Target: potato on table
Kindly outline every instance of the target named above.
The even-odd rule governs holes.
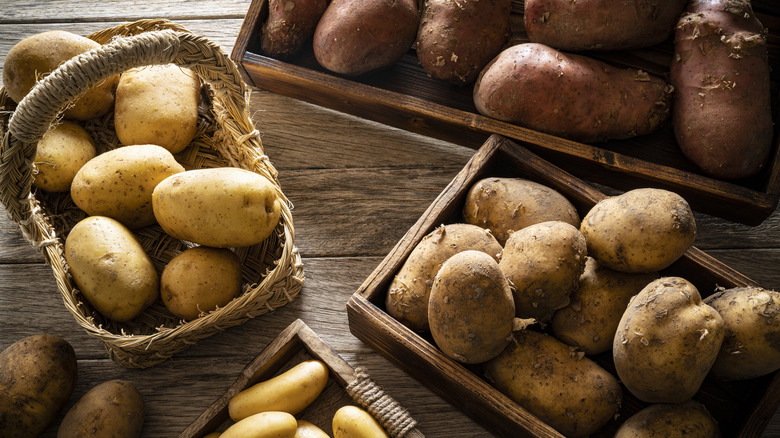
[[[233,424],[224,431],[219,438],[293,438],[297,429],[297,422],[294,416],[286,412],[272,411],[268,411],[252,415]]]
[[[388,436],[386,432],[375,418],[367,411],[359,407],[351,405],[347,405],[338,409],[334,415],[332,422],[332,427],[335,438],[387,438]]]
[[[87,392],[72,406],[63,419],[58,429],[57,438],[107,437],[114,438],[140,438],[144,422],[144,402],[142,396],[131,382],[117,379],[102,383],[94,387]]]
[[[34,171],[33,184],[38,188],[51,192],[66,192],[70,190],[72,181],[81,168],[97,154],[94,141],[88,132],[79,124],[69,121],[62,121],[47,132],[37,144],[36,154],[33,161]]]
[[[261,52],[268,56],[280,58],[287,58],[299,52],[307,41],[313,35],[317,25],[328,4],[328,0],[268,0],[268,17],[262,25],[261,34]]]
[[[652,438],[656,437],[673,438],[720,438],[721,434],[716,421],[703,405],[693,400],[689,400],[678,404],[652,404],[641,410],[625,420],[616,433],[614,438]]]

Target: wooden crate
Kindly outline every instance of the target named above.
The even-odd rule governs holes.
[[[755,177],[737,181],[718,180],[704,175],[681,154],[670,125],[655,133],[637,138],[590,145],[566,140],[479,115],[473,103],[472,87],[456,87],[428,77],[412,49],[392,68],[355,78],[346,77],[328,72],[318,65],[310,45],[296,57],[283,61],[259,54],[260,26],[267,15],[267,0],[252,0],[231,56],[238,63],[244,67],[253,85],[273,92],[476,149],[493,133],[514,139],[544,158],[582,178],[621,189],[652,186],[672,190],[686,197],[696,210],[751,225],[759,224],[774,211],[780,198],[780,139],[777,133],[780,125],[777,121],[773,153],[765,170]],[[665,76],[672,57],[672,40],[647,49],[592,55],[612,64],[642,69],[654,75]],[[772,85],[773,105],[780,104],[780,36],[780,9],[775,0],[753,0],[753,8],[769,32],[770,63],[772,67]],[[523,0],[514,0],[512,17],[513,29],[511,43],[527,42],[523,22]],[[777,108],[773,108],[777,120]]]
[[[370,387],[373,397],[383,397],[381,402],[389,402],[387,406],[399,408],[397,403],[372,382],[364,370],[355,370],[326,344],[299,318],[284,330],[246,366],[233,384],[208,408],[179,435],[179,438],[199,438],[216,431],[223,431],[232,424],[228,411],[229,401],[239,392],[259,382],[267,380],[306,360],[314,359],[322,361],[329,368],[329,381],[325,388],[315,401],[295,417],[313,423],[332,436],[332,428],[331,424],[334,413],[341,407],[347,405],[360,406],[372,413],[371,401],[367,406],[352,397],[345,389],[355,382],[361,385],[357,392]],[[405,438],[423,438],[424,436],[416,427],[413,419],[407,415],[408,427],[402,428]]]
[[[413,249],[425,235],[441,224],[462,222],[461,212],[468,189],[479,179],[489,176],[510,176],[526,178],[551,187],[563,194],[575,205],[582,217],[606,195],[512,141],[493,135],[476,153],[352,296],[347,305],[350,330],[360,339],[489,429],[502,436],[513,437],[561,437],[556,432],[488,384],[473,367],[465,366],[450,359],[438,350],[429,335],[421,335],[409,329],[385,312],[385,297],[391,281]],[[774,373],[757,379],[734,383],[725,383],[706,380],[696,398],[703,403],[718,420],[726,437],[759,437],[780,404],[780,377]],[[704,297],[712,294],[716,288],[755,285],[750,279],[694,247],[660,274],[681,276],[692,282]],[[624,400],[619,419],[612,421],[593,437],[612,437],[620,423],[646,405],[624,389]],[[611,351],[593,358],[604,368],[614,373]]]

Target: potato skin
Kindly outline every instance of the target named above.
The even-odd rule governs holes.
[[[429,298],[428,315],[431,334],[436,344],[443,353],[459,362],[469,364],[482,363],[498,355],[506,346],[511,336],[514,316],[514,304],[510,287],[497,262],[488,254],[478,251],[469,250],[455,254],[444,263],[434,279]]]
[[[256,414],[243,419],[235,423],[226,429],[220,436],[220,438],[293,438],[297,429],[297,422],[294,416],[286,412],[272,411],[267,411]]]
[[[720,438],[721,434],[716,421],[703,405],[693,400],[689,400],[678,404],[653,404],[644,408],[627,419],[617,430],[614,438],[651,438],[655,437],[680,438],[698,437],[703,438]]]
[[[460,86],[473,83],[484,66],[499,53],[509,39],[510,29],[511,0],[488,0],[472,1],[450,0],[425,0],[422,12],[417,38],[416,52],[421,65],[430,77]]]
[[[262,26],[260,51],[265,55],[282,59],[287,58],[299,52],[310,37],[314,34],[317,24],[328,4],[328,0],[268,0],[268,17]]]
[[[83,165],[96,156],[96,149],[93,139],[85,129],[76,123],[68,121],[62,121],[46,133],[37,145],[36,154],[33,162],[34,168],[34,177],[33,184],[38,188],[51,192],[66,192],[70,190],[73,179]]]
[[[0,353],[0,436],[5,438],[29,436],[38,436],[54,420],[73,392],[78,376],[78,367],[75,353],[70,343],[63,339],[52,335],[33,335],[14,342]]]
[[[131,382],[123,380],[112,380],[100,384],[92,388],[79,399],[67,413],[60,424],[58,431],[57,438],[78,438],[87,436],[113,438],[136,438],[141,436],[144,420],[144,402],[142,396]]]
[[[542,44],[525,43],[506,48],[482,70],[474,86],[473,99],[479,113],[483,115],[568,139],[588,143],[629,138],[650,133],[656,130],[668,119],[671,102],[671,89],[665,81],[641,71],[613,67],[603,62],[580,55],[563,53]]]
[[[547,45],[560,50],[577,51],[592,50],[607,51],[635,49],[655,45],[664,41],[672,34],[676,21],[685,7],[687,0],[632,0],[616,2],[599,0],[526,0],[524,4],[524,13],[525,27],[530,41]]]
[[[416,0],[332,0],[321,17],[314,33],[313,42],[314,55],[321,66],[333,72],[349,76],[356,76],[388,67],[398,61],[411,47],[415,39],[419,23],[419,14]]]
[[[617,380],[595,362],[574,352],[570,347],[550,336],[530,330],[515,331],[515,340],[499,356],[483,365],[485,376],[497,389],[549,425],[570,438],[585,437],[604,426],[619,410],[622,399],[622,390]]]
[[[301,419],[297,419],[297,429],[294,438],[329,438],[329,435],[317,426],[311,422]]]
[[[679,403],[691,398],[698,390],[714,362],[724,338],[725,330],[723,319],[715,309],[702,302],[700,294],[694,285],[681,277],[663,277],[649,284],[632,299],[621,319],[613,343],[613,358],[617,374],[627,389],[639,399],[651,403]]]
[[[579,228],[580,219],[578,212],[568,199],[554,189],[532,181],[520,178],[489,177],[476,181],[468,191],[463,210],[464,221],[490,230],[501,245],[505,244],[511,233],[527,226],[546,221],[563,221]]]
[[[421,332],[428,330],[428,303],[434,278],[444,262],[456,253],[467,250],[478,250],[486,253],[498,261],[503,249],[500,244],[490,232],[475,225],[455,223],[440,226],[422,238],[407,258],[390,284],[386,298],[386,309],[389,314],[413,330]]]
[[[710,376],[723,380],[742,380],[758,377],[780,369],[780,293],[756,287],[739,287],[720,291],[704,299],[705,303],[713,307],[723,318],[725,326],[725,335],[721,348],[710,372]]]
[[[332,422],[332,426],[334,438],[388,438],[387,434],[381,426],[372,415],[363,409],[352,405],[347,405],[338,409],[334,415]]]
[[[765,166],[772,148],[773,126],[771,111],[770,75],[766,31],[756,17],[748,0],[693,0],[677,24],[674,43],[675,53],[670,68],[670,81],[675,90],[672,116],[674,131],[682,152],[707,175],[725,179],[737,179],[755,175]]]
[[[571,293],[576,289],[579,277],[583,273],[587,258],[587,249],[585,239],[576,227],[564,222],[556,221],[548,221],[526,227],[512,234],[506,244],[499,266],[513,286],[513,293],[516,315],[520,318],[533,318],[541,322],[549,321],[557,310],[569,304]]]
[[[634,273],[659,271],[669,266],[681,257],[692,245],[696,237],[696,225],[692,210],[685,199],[673,192],[661,189],[649,188],[641,188],[603,199],[593,206],[583,219],[580,230],[587,240],[588,254],[605,266],[618,271]]]

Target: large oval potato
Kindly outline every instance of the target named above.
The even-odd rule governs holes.
[[[185,170],[166,149],[156,145],[142,145],[124,146],[101,154],[84,164],[75,176],[71,185],[71,196],[75,204],[89,215],[110,217],[117,220],[132,230],[156,223],[152,205],[152,195],[156,185],[169,176]]]
[[[515,333],[515,340],[501,354],[484,365],[485,375],[489,382],[500,391],[543,421],[569,438],[586,437],[602,427],[618,413],[622,399],[622,391],[617,379],[593,361],[573,353],[570,347],[550,336],[530,330],[523,330]]]
[[[528,226],[512,234],[506,244],[499,266],[512,285],[516,316],[520,318],[533,318],[541,322],[548,322],[557,310],[569,304],[571,294],[577,287],[579,278],[584,270],[587,258],[586,244],[585,239],[576,227],[562,221],[548,221]]]
[[[414,331],[428,331],[428,307],[431,287],[435,276],[445,261],[455,254],[467,250],[478,250],[488,254],[498,261],[502,250],[501,245],[489,231],[475,225],[454,223],[440,226],[422,238],[412,251],[391,282],[386,298],[386,309],[389,314]]]
[[[328,4],[328,0],[268,0],[268,18],[263,22],[260,40],[261,53],[267,56],[283,59],[298,53],[313,35],[317,25]]]
[[[228,427],[223,433],[218,436],[221,438],[293,438],[297,429],[297,422],[294,416],[286,412],[268,411],[252,415],[237,422]]]
[[[685,199],[673,192],[661,189],[649,188],[642,188],[628,191],[620,195],[606,198],[597,203],[584,217],[580,229],[587,241],[588,254],[605,266],[618,271],[638,273],[659,271],[669,266],[682,256],[692,245],[696,236],[696,226],[694,217],[689,205]]]
[[[701,403],[691,400],[676,404],[653,404],[646,407],[629,417],[617,430],[613,438],[651,438],[655,437],[674,438],[720,438],[721,434],[717,422]]]
[[[388,436],[386,432],[375,418],[369,413],[363,409],[352,405],[347,405],[338,409],[334,415],[332,422],[332,426],[334,438],[387,438]]]
[[[88,132],[78,124],[70,121],[62,121],[47,132],[37,144],[36,153],[33,163],[34,169],[34,175],[33,184],[38,188],[51,192],[66,192],[70,190],[72,182],[78,172],[85,164],[96,156],[96,150],[94,141]]]
[[[497,262],[490,255],[479,251],[470,250],[456,253],[444,263],[434,279],[429,298],[428,315],[431,334],[437,346],[448,356],[462,363],[471,364],[484,362],[498,355],[507,345],[511,337],[514,315],[514,306],[511,289]]]
[[[710,372],[711,376],[724,380],[740,380],[758,377],[780,369],[780,293],[756,287],[739,287],[720,291],[704,299],[704,302],[714,308],[723,318],[725,326],[725,335],[721,348]]]
[[[51,335],[34,335],[16,341],[0,353],[0,434],[4,437],[34,437],[43,432],[56,417],[73,392],[78,376],[78,367],[75,353],[70,343],[64,339]]]
[[[144,401],[139,391],[131,382],[123,380],[111,380],[100,384],[94,387],[87,392],[72,406],[63,419],[58,429],[57,438],[107,437],[116,438],[135,438],[140,437],[144,422]]]
[[[664,277],[650,283],[632,299],[620,321],[613,341],[613,358],[617,374],[627,389],[639,399],[651,403],[679,403],[691,398],[699,389],[715,360],[724,338],[725,330],[723,319],[715,309],[702,302],[700,294],[694,285],[681,277]]]
[[[473,89],[473,100],[480,114],[546,133],[586,143],[628,138],[650,133],[658,129],[668,118],[671,105],[671,89],[665,81],[638,70],[616,68],[598,60],[580,55],[563,53],[541,44],[525,43],[506,48],[482,70]]]
[[[114,219],[101,216],[89,216],[76,224],[68,234],[64,247],[64,255],[75,283],[81,293],[92,306],[103,315],[118,322],[130,321],[154,303],[159,297],[159,276],[151,260],[130,230]]]
[[[549,221],[563,221],[579,228],[580,218],[577,210],[569,200],[556,190],[536,182],[521,178],[488,177],[477,181],[468,191],[463,210],[464,221],[490,230],[500,244],[504,245],[512,232],[537,223]]]
[[[170,176],[155,187],[152,198],[153,211],[156,219],[165,232],[176,238],[212,247],[240,247],[249,246],[262,242],[271,234],[279,222],[282,202],[275,186],[262,175],[240,168],[227,167],[191,170]]]

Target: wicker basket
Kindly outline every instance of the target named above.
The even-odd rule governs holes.
[[[91,335],[101,339],[111,358],[127,368],[145,368],[161,362],[200,340],[289,303],[300,291],[304,279],[301,259],[295,246],[291,206],[278,184],[277,172],[264,153],[261,141],[247,112],[248,94],[241,76],[234,63],[213,43],[168,20],[142,20],[97,32],[88,36],[103,46],[73,58],[42,80],[17,107],[0,87],[0,133],[3,139],[0,161],[0,198],[12,220],[18,224],[26,240],[42,253],[51,267],[64,303],[79,324]],[[191,146],[175,156],[186,169],[230,166],[244,168],[265,176],[274,184],[283,201],[280,223],[270,237],[260,244],[235,250],[243,264],[243,293],[225,306],[189,322],[180,321],[159,302],[129,323],[120,324],[105,318],[94,310],[75,287],[63,255],[63,242],[71,227],[87,215],[76,207],[68,194],[52,194],[32,189],[32,164],[38,140],[57,120],[60,111],[82,92],[105,78],[132,67],[170,63],[193,69],[204,82],[198,133]],[[134,231],[136,236],[152,259],[159,273],[172,257],[188,247],[188,243],[171,238],[157,225]],[[85,126],[92,134],[100,152],[120,146],[113,129],[113,114],[89,122]]]

